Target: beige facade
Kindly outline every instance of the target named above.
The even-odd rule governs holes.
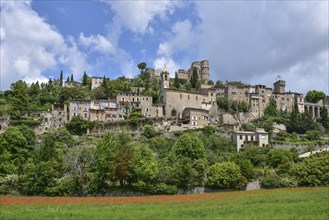
[[[90,100],[72,100],[70,101],[69,110],[69,115],[68,120],[71,121],[74,116],[76,116],[80,115],[83,119],[88,120],[89,120],[89,110],[91,102]]]
[[[236,131],[232,133],[232,138],[234,142],[235,142],[237,147],[237,151],[239,151],[245,147],[248,143],[252,143],[256,144],[261,147],[264,147],[269,144],[268,139],[268,133],[262,129],[256,129],[256,131],[254,132],[240,131]]]
[[[167,117],[176,117],[181,118],[183,113],[184,109],[189,108],[201,109],[209,111],[212,106],[215,105],[216,98],[216,94],[214,89],[209,89],[205,92],[201,93],[202,92],[195,92],[182,90],[170,89],[164,89],[161,95],[162,101],[164,105],[164,115]]]
[[[94,89],[101,86],[104,81],[104,77],[92,77],[91,82],[91,89]]]
[[[209,123],[209,111],[201,109],[189,108],[185,108],[182,114],[182,118],[181,120],[183,129],[184,128],[191,128],[189,129],[198,128],[202,128],[208,125]]]
[[[139,113],[145,117],[163,117],[163,105],[154,105],[153,103],[152,96],[147,95],[135,94],[118,94],[116,98],[117,103],[119,104],[121,113],[128,115],[130,114],[132,110],[131,108],[134,107]]]

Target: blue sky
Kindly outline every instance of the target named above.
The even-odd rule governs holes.
[[[64,70],[64,78],[73,73],[76,79],[81,79],[84,71],[93,76],[106,76],[112,79],[122,75],[131,77],[138,74],[137,64],[144,60],[150,68],[161,69],[165,63],[172,76],[178,68],[188,69],[193,61],[207,59],[210,63],[211,80],[234,81],[239,80],[251,84],[264,84],[271,87],[277,76],[281,75],[286,82],[286,89],[304,93],[312,89],[321,90],[329,94],[328,63],[328,17],[329,5],[328,1],[178,1],[47,1],[1,1],[1,65],[0,90],[8,89],[13,82],[22,79],[30,83],[37,80],[46,81],[51,77],[58,78],[60,70]]]

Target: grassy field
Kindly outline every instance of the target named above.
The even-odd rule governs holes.
[[[197,219],[308,219],[329,219],[329,187],[324,188],[305,188],[251,191],[245,192],[233,192],[213,193],[193,195],[158,196],[136,197],[93,197],[81,198],[47,197],[0,197],[0,219],[91,219]]]

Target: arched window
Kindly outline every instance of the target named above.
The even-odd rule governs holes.
[[[171,112],[171,116],[174,117],[176,117],[177,113],[177,112],[174,108]]]

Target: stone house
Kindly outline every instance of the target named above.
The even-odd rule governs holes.
[[[265,147],[269,142],[268,138],[268,134],[264,129],[260,128],[257,128],[255,132],[241,131],[234,131],[232,134],[232,138],[235,143],[236,143],[237,151],[239,151],[245,147],[248,143],[252,143],[256,144],[261,147]]]
[[[89,120],[89,110],[91,103],[91,101],[89,100],[72,100],[70,101],[69,110],[69,114],[68,121],[71,121],[74,116],[76,116],[80,115],[83,119],[88,120]]]
[[[104,77],[92,77],[91,82],[91,89],[94,89],[101,86],[102,85],[104,81]]]
[[[181,118],[182,126],[183,128],[187,128],[191,129],[196,128],[202,128],[208,125],[209,123],[209,112],[208,110],[193,108],[185,108],[182,114],[182,120]]]

